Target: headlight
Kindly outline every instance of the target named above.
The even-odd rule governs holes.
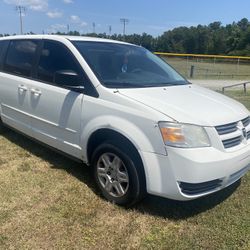
[[[177,123],[165,122],[159,122],[159,126],[162,136],[164,143],[169,146],[185,148],[189,148],[208,147],[210,146],[210,141],[206,132],[204,128],[200,126],[194,125]]]

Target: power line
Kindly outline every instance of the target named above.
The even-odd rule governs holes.
[[[129,23],[129,19],[123,18],[121,18],[120,21],[123,25],[123,34],[125,40],[126,25]]]
[[[16,11],[18,12],[20,20],[20,34],[23,34],[23,22],[22,18],[26,11],[26,8],[23,6],[20,5],[16,6]]]

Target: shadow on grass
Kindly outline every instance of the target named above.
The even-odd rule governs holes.
[[[91,168],[87,166],[80,162],[75,161],[35,141],[9,128],[7,128],[0,123],[0,134],[9,141],[26,150],[30,153],[50,163],[51,168],[64,170],[70,174],[86,184],[96,193],[98,192],[95,187],[93,181]]]
[[[136,209],[140,212],[173,220],[179,220],[188,218],[211,209],[213,208],[225,200],[234,193],[236,189],[240,186],[241,181],[240,180],[232,185],[222,190],[204,197],[195,200],[187,201],[176,201],[168,199],[150,195],[143,201],[136,206]]]
[[[184,202],[171,200],[150,195],[149,195],[141,202],[132,208],[144,214],[148,214],[174,220],[179,220],[191,217],[211,209],[225,200],[239,187],[241,181],[239,181],[225,189],[205,197],[200,198],[192,201],[188,201]],[[93,178],[91,168],[86,166],[85,167],[80,163],[74,161],[35,142],[16,132],[4,127],[0,123],[0,132],[5,138],[40,158],[51,163],[52,168],[65,170],[70,174],[86,184],[95,194],[100,195],[100,192],[96,188]]]

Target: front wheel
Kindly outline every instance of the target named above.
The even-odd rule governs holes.
[[[94,168],[94,174],[95,180],[104,197],[108,200],[119,205],[124,205],[129,206],[133,204],[143,197],[145,193],[145,188],[143,179],[143,175],[141,173],[142,167],[133,155],[131,156],[125,151],[114,145],[109,143],[106,143],[99,146],[95,151],[92,158],[93,159],[92,164]]]
[[[5,130],[3,123],[1,119],[1,115],[0,118],[0,133],[3,133]]]

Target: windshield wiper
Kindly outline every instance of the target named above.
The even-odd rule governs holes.
[[[131,82],[117,82],[107,81],[103,83],[106,87],[117,88],[140,88],[153,87],[172,86],[185,85],[192,84],[186,81],[178,81],[162,83],[156,83],[142,84]]]
[[[146,87],[149,85],[144,85],[136,83],[132,83],[126,82],[127,83],[119,82],[120,83],[115,82],[115,83],[110,82],[106,82],[103,84],[107,87],[120,88],[131,88],[129,87],[140,88]]]
[[[185,85],[192,84],[190,82],[186,81],[175,81],[173,82],[159,83],[156,85],[161,86],[172,86]]]

